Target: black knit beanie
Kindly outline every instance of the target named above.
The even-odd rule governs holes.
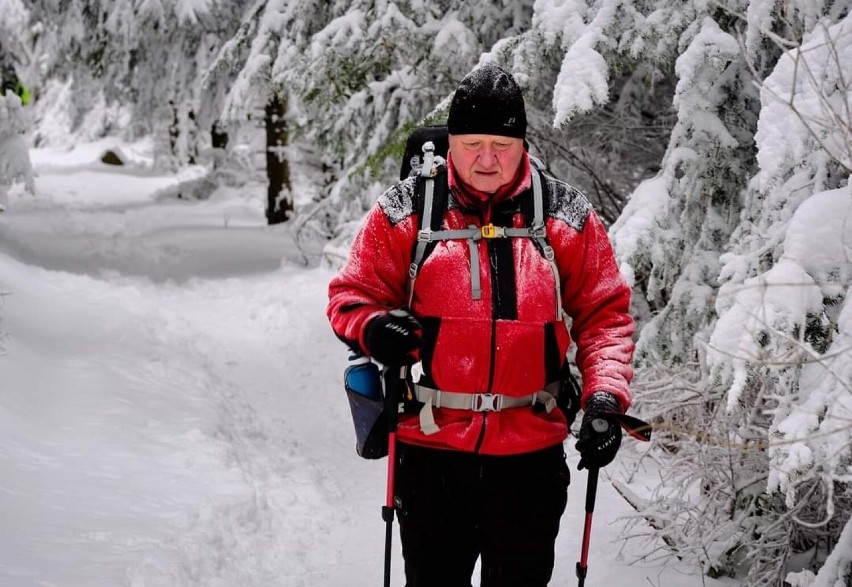
[[[523,97],[520,87],[510,74],[497,66],[487,65],[476,69],[467,75],[460,83],[451,102],[447,123],[449,135],[484,134],[520,138],[525,138],[527,124]]]

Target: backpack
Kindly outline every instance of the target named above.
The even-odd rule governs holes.
[[[471,287],[474,300],[479,298],[480,289],[478,257],[474,243],[481,238],[532,238],[543,256],[547,259],[552,269],[556,286],[557,313],[558,319],[562,319],[561,290],[559,273],[554,252],[547,240],[541,171],[544,166],[539,160],[531,156],[531,169],[533,189],[533,223],[524,228],[499,227],[488,225],[482,227],[454,230],[442,230],[441,226],[449,197],[445,161],[449,147],[447,126],[426,126],[415,129],[408,137],[400,172],[401,181],[417,174],[417,210],[420,220],[418,236],[409,270],[408,295],[408,308],[411,304],[416,280],[421,266],[440,240],[468,240],[471,244]],[[557,405],[564,413],[570,428],[580,408],[581,388],[570,370],[569,362],[565,361],[560,372]]]

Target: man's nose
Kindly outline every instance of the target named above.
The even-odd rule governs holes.
[[[496,152],[491,147],[486,146],[482,148],[479,157],[479,161],[481,165],[488,167],[494,166],[497,162]]]

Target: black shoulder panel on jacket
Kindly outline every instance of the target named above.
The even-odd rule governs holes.
[[[592,210],[592,206],[584,194],[572,186],[547,174],[542,174],[545,185],[545,191],[548,195],[547,202],[547,211],[548,215],[564,222],[579,232],[582,231],[589,214]]]
[[[417,184],[417,177],[411,177],[394,185],[384,192],[378,199],[378,203],[387,217],[393,227],[416,212]]]

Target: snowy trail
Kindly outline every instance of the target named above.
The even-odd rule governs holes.
[[[352,451],[334,429],[317,429],[320,417],[310,417],[309,385],[317,361],[273,344],[266,350],[244,338],[251,326],[310,350],[321,329],[306,329],[298,320],[303,308],[257,313],[255,307],[239,308],[246,300],[245,284],[196,283],[184,290],[141,285],[113,285],[107,294],[84,277],[60,276],[63,288],[75,298],[58,310],[76,317],[70,331],[50,333],[64,340],[46,370],[41,356],[13,365],[11,379],[29,382],[48,411],[27,418],[40,426],[42,445],[9,455],[18,464],[37,457],[54,466],[40,471],[38,483],[47,490],[40,499],[57,503],[47,508],[44,533],[32,537],[41,552],[35,554],[56,566],[56,574],[45,573],[48,580],[62,585],[93,584],[84,574],[77,584],[67,573],[81,560],[94,568],[102,555],[112,564],[126,560],[130,585],[313,585],[312,576],[334,569],[338,554],[317,546],[344,521],[338,465],[355,465],[337,456],[333,467],[327,455]],[[36,319],[53,322],[49,304],[35,305],[41,318],[18,311],[17,296],[35,298],[40,294],[22,288],[7,298],[8,352],[20,358],[24,349],[14,334]],[[70,377],[72,390],[91,390],[89,396],[60,397]],[[258,280],[259,296],[273,287],[273,280]],[[307,275],[315,291],[327,275]],[[106,577],[106,584],[124,584],[122,576]],[[27,503],[25,482],[15,494]],[[306,314],[321,313],[321,308],[308,305]],[[309,334],[298,340],[286,332]],[[317,386],[331,391],[333,384],[321,383]],[[45,281],[32,284],[44,292]],[[21,519],[22,531],[31,520]],[[29,408],[21,404],[18,415]]]
[[[20,197],[0,221],[0,331],[5,332],[0,359],[0,520],[0,587],[63,586],[363,587],[380,585],[384,526],[379,516],[385,489],[385,463],[358,460],[341,381],[346,353],[328,327],[324,314],[329,270],[303,268],[286,232],[263,227],[262,206],[252,194],[228,193],[208,202],[161,201],[154,194],[175,178],[153,177],[139,183],[117,181],[115,172],[96,166],[68,173],[54,160],[38,178],[39,198]],[[701,584],[701,579],[672,569],[628,567],[612,542],[623,528],[613,520],[629,511],[607,483],[601,483],[590,564],[590,585],[632,584],[683,587]],[[579,553],[585,476],[575,473],[559,543],[554,585],[574,585],[573,567]],[[394,584],[402,584],[402,565],[395,535]]]
[[[168,183],[157,177],[144,193],[129,194],[121,204],[104,185],[115,184],[114,173],[91,171],[66,174],[54,170],[39,177],[40,200],[21,200],[3,219],[0,240],[4,251],[31,263],[87,275],[73,275],[30,268],[0,256],[0,290],[9,293],[3,306],[6,356],[2,380],[6,382],[1,414],[7,418],[0,457],[4,470],[39,461],[53,465],[12,476],[17,486],[5,483],[4,520],[18,519],[17,527],[9,525],[0,566],[13,584],[110,585],[294,585],[324,583],[345,568],[346,555],[324,545],[350,517],[341,504],[340,466],[355,466],[350,443],[323,419],[347,423],[338,388],[345,356],[324,322],[324,289],[331,273],[280,268],[288,239],[248,219],[251,202],[196,205],[171,202],[155,205],[150,194]],[[212,224],[225,208],[233,208],[246,230]],[[73,199],[94,181],[106,201]],[[242,276],[238,279],[191,279],[193,274]],[[13,425],[23,420],[30,426],[13,437]],[[176,263],[157,253],[168,246]],[[45,491],[27,496],[33,486]]]

